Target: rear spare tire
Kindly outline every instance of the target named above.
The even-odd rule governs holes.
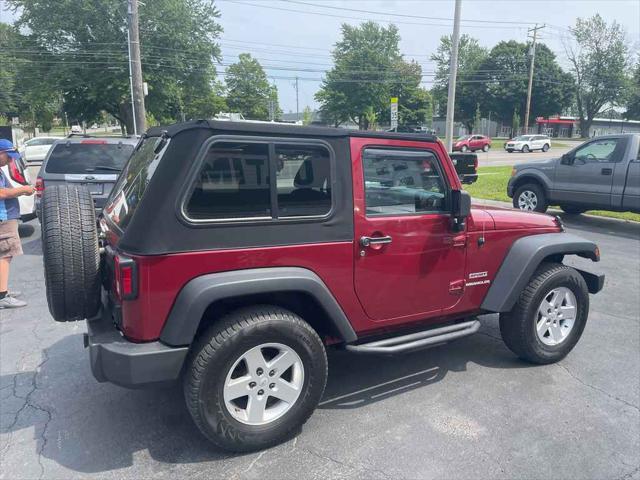
[[[94,204],[87,187],[72,185],[46,187],[42,201],[42,239],[47,301],[50,313],[56,321],[62,322],[80,320],[92,317],[98,312],[100,297],[100,262]]]

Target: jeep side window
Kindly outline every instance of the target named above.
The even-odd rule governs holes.
[[[186,212],[189,217],[195,219],[225,219],[255,217],[271,217],[270,189],[269,191],[268,143],[216,142],[210,148],[203,163],[190,198],[186,205]]]
[[[575,159],[585,162],[616,162],[620,160],[619,156],[616,152],[616,149],[619,139],[605,139],[593,141],[575,151]]]
[[[325,216],[331,209],[331,157],[326,147],[319,145],[293,144],[273,144],[269,142],[222,141],[213,143],[205,158],[185,209],[186,216],[195,220],[263,219],[293,217]],[[270,171],[275,172],[275,181],[271,180]]]
[[[278,212],[279,217],[300,216],[314,216],[327,214],[331,208],[331,188],[330,155],[326,148],[320,146],[300,145],[275,145]]]
[[[366,215],[393,215],[419,213],[440,212],[446,209],[445,200],[446,194],[445,183],[439,170],[437,160],[434,154],[429,151],[396,149],[366,148],[362,156],[365,186]]]

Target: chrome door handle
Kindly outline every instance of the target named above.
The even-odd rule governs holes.
[[[363,247],[368,247],[372,245],[379,245],[388,244],[392,243],[392,237],[388,236],[376,237],[370,237],[364,236],[360,238],[360,245]]]

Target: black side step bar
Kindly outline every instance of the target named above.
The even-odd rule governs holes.
[[[345,348],[350,351],[360,353],[403,353],[427,347],[441,344],[476,333],[480,327],[480,323],[477,319],[456,324],[405,335],[399,336],[357,345],[346,345]]]

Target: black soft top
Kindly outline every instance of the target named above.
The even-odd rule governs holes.
[[[146,133],[146,137],[157,137],[163,135],[171,137],[188,130],[202,129],[240,133],[275,135],[295,135],[317,137],[359,137],[436,142],[438,138],[433,135],[418,133],[403,133],[372,131],[364,131],[330,127],[308,126],[289,124],[245,121],[241,122],[214,120],[194,120],[187,122],[179,123],[164,127],[152,127]]]

